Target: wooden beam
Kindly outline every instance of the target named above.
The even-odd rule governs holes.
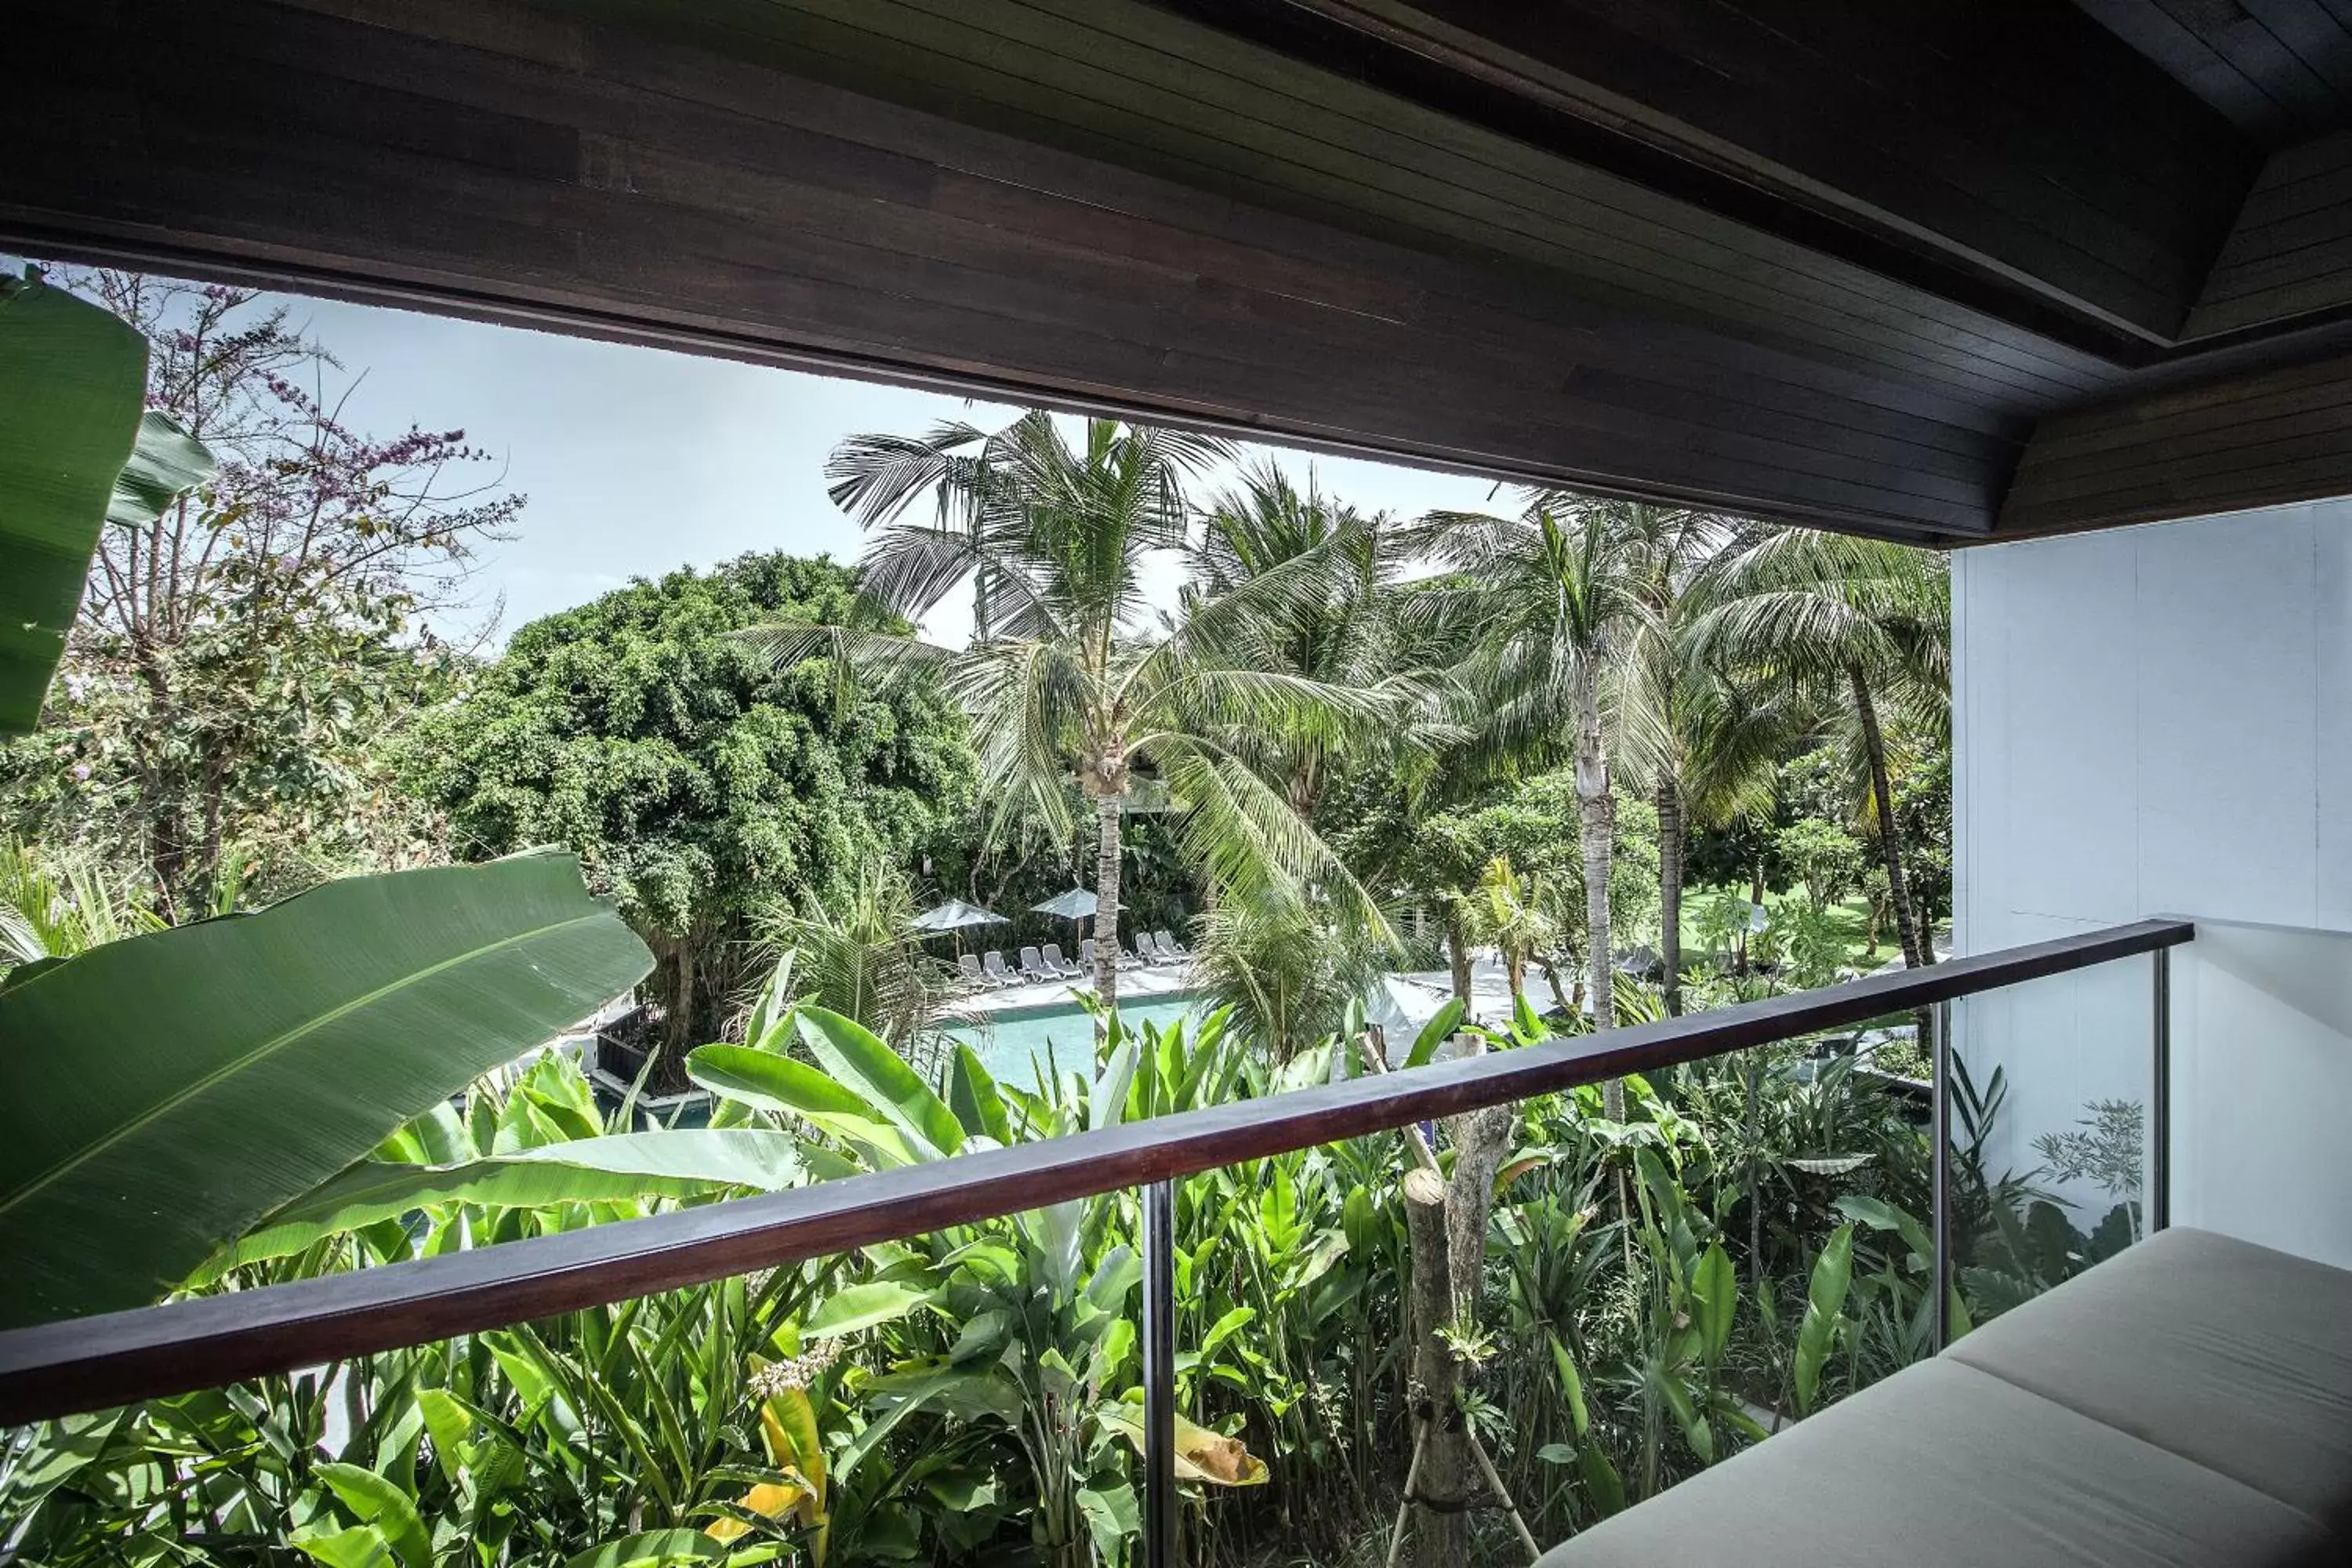
[[[2045,418],[2037,427],[2001,507],[1997,539],[2187,518],[2352,494],[2352,348],[2296,364],[2242,370]]]
[[[749,1198],[395,1265],[0,1333],[0,1426],[93,1410],[403,1347],[694,1284],[1474,1110],[1636,1072],[1646,1072],[2164,949],[2194,940],[2192,924],[2158,919],[1625,1029],[1476,1057]]]

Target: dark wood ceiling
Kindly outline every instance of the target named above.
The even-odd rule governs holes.
[[[2217,110],[2252,142],[2270,151],[2352,126],[2352,0],[2075,0],[2082,9]]]
[[[58,257],[117,259],[1074,406],[1118,408],[1327,446],[1948,543],[2352,491],[2352,139],[2300,88],[2296,121],[2256,124],[2142,35],[2210,9],[2186,0],[712,0],[689,7],[637,0],[116,0],[14,16],[16,152],[0,166],[0,243]],[[2248,4],[2315,80],[2334,56],[2303,1]],[[2218,22],[2193,35],[2255,71],[2278,61]]]

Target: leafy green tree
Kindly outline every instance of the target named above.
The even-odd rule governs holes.
[[[1181,853],[1219,895],[1248,900],[1300,897],[1316,889],[1376,929],[1380,914],[1286,797],[1230,741],[1235,733],[1277,731],[1308,743],[1333,743],[1351,728],[1393,721],[1399,702],[1391,694],[1338,685],[1265,666],[1254,633],[1299,603],[1328,603],[1332,581],[1350,569],[1351,530],[1232,591],[1193,604],[1181,623],[1154,637],[1143,632],[1145,557],[1188,542],[1187,481],[1227,454],[1223,444],[1177,431],[1090,419],[1073,447],[1050,415],[1034,411],[997,434],[950,424],[915,438],[858,437],[835,457],[835,497],[875,533],[861,563],[860,589],[897,616],[918,618],[970,577],[984,586],[985,631],[962,651],[848,626],[820,631],[782,616],[757,644],[782,660],[826,650],[878,672],[931,666],[970,715],[996,837],[1024,816],[1057,841],[1074,831],[1070,781],[1093,808],[1096,828],[1096,994],[1115,1004],[1124,814],[1138,806],[1173,806]],[[938,505],[929,521],[908,514],[925,494]]]
[[[448,816],[457,849],[475,858],[550,841],[579,852],[593,886],[617,893],[622,911],[658,954],[652,991],[667,1010],[667,1043],[674,1049],[714,1035],[737,981],[750,916],[765,906],[849,905],[866,863],[909,867],[970,812],[973,763],[961,722],[944,700],[918,683],[884,693],[860,690],[824,660],[796,660],[782,668],[730,633],[787,618],[830,624],[857,613],[851,574],[825,561],[753,553],[705,574],[685,569],[524,626],[464,699],[433,716],[410,752],[416,790]]]
[[[1795,869],[1803,881],[1810,903],[1825,910],[1858,887],[1863,870],[1863,847],[1836,824],[1816,816],[1807,816],[1774,832],[1774,849],[1782,861]]]
[[[1333,844],[1364,883],[1394,900],[1433,910],[1443,931],[1457,996],[1470,994],[1470,946],[1492,937],[1473,908],[1492,862],[1503,858],[1517,876],[1563,889],[1580,887],[1585,863],[1580,840],[1582,808],[1572,767],[1558,769],[1521,781],[1497,784],[1450,805],[1411,794],[1382,769],[1354,769],[1337,784],[1323,811]],[[1612,857],[1610,905],[1622,929],[1639,929],[1657,910],[1656,820],[1645,802],[1622,797],[1612,805],[1619,851]],[[1586,899],[1566,895],[1545,900],[1552,941],[1531,954],[1547,973],[1564,952],[1581,963],[1590,944]]]

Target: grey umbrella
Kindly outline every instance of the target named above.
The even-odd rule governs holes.
[[[964,929],[1000,923],[1010,923],[1008,918],[979,906],[958,900],[950,900],[913,917],[909,923],[916,930],[929,933],[955,933],[958,956],[961,955],[961,934]]]
[[[1080,888],[1075,888],[1032,907],[1033,911],[1075,921],[1082,920],[1093,916],[1097,911],[1098,900],[1095,892]]]
[[[951,900],[917,914],[910,922],[915,929],[931,932],[943,932],[978,926],[1009,922],[1007,918],[982,907],[956,900]]]
[[[1073,924],[1073,941],[1078,951],[1083,952],[1082,926],[1079,922],[1097,914],[1098,900],[1095,893],[1082,888],[1076,887],[1031,908],[1034,911],[1071,921]]]

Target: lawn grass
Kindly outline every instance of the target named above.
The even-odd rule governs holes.
[[[1869,920],[1868,902],[1858,896],[1832,906],[1831,913],[1846,931],[1848,939],[1843,965],[1867,973],[1901,957],[1900,942],[1891,924],[1882,929],[1880,944],[1874,954],[1866,943]],[[1699,921],[1699,912],[1723,890],[1720,887],[1685,888],[1683,903],[1682,946],[1686,962],[1709,951]],[[1784,894],[1768,890],[1765,896],[1766,908],[1776,914],[1784,904],[1801,902],[1806,897],[1801,890]],[[1748,889],[1743,887],[1736,890],[1745,899]]]

